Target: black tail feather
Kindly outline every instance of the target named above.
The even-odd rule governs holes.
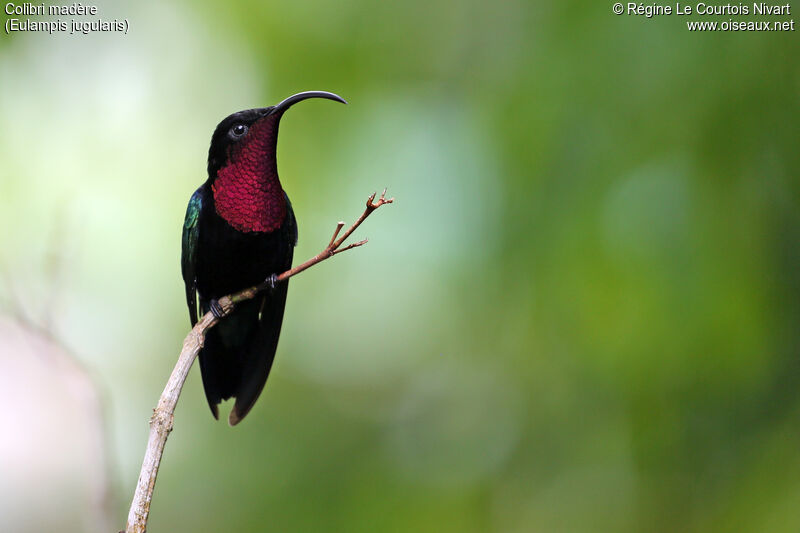
[[[279,337],[288,287],[288,283],[282,283],[273,291],[253,300],[239,304],[232,314],[224,319],[207,333],[204,345],[199,354],[202,379],[208,403],[214,417],[218,419],[218,403],[234,396],[236,401],[229,417],[229,425],[236,425],[247,415],[260,395],[271,369]],[[201,308],[207,307],[207,302],[201,302]]]
[[[199,359],[203,384],[208,403],[214,417],[218,420],[218,404],[223,400],[232,396],[238,381],[238,372],[237,365],[232,365],[229,351],[225,348],[219,333],[213,328],[207,332],[204,345],[199,354]]]
[[[236,401],[229,417],[229,424],[232,426],[237,424],[247,415],[262,392],[273,363],[281,329],[288,287],[288,281],[279,285],[270,293],[263,296],[257,332],[247,349],[242,368],[241,378],[236,395]]]

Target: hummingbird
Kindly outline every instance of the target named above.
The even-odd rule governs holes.
[[[280,334],[289,282],[277,284],[277,275],[291,268],[293,249],[297,242],[297,222],[290,202],[279,181],[276,157],[278,129],[283,114],[293,105],[306,99],[321,98],[347,103],[341,96],[325,91],[306,91],[289,97],[274,106],[240,111],[230,115],[220,122],[213,133],[208,154],[208,178],[190,197],[183,226],[181,268],[192,327],[198,320],[198,310],[201,315],[210,311],[218,317],[222,316],[218,298],[267,281],[269,288],[252,299],[239,303],[232,312],[207,332],[199,357],[203,385],[208,403],[214,417],[218,419],[218,403],[235,397],[235,403],[229,415],[229,425],[236,425],[247,415],[260,395],[272,366]]]

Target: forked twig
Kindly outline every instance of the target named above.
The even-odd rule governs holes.
[[[145,533],[155,483],[166,440],[173,427],[175,408],[182,388],[192,364],[203,344],[206,332],[220,320],[211,312],[207,312],[197,323],[185,339],[180,355],[150,420],[150,431],[145,455],[129,513],[125,533]],[[394,202],[394,198],[385,199],[386,188],[376,203],[374,193],[367,199],[365,211],[345,232],[341,237],[338,236],[345,224],[339,222],[328,245],[320,253],[303,263],[277,276],[277,282],[283,282],[305,270],[337,254],[367,244],[367,239],[340,248],[343,243],[364,221],[369,215],[382,205]],[[265,282],[219,299],[222,317],[229,315],[238,303],[254,298],[258,293],[270,287],[269,280]]]

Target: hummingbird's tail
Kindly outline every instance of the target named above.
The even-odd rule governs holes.
[[[236,425],[247,415],[260,395],[271,369],[279,338],[288,287],[286,282],[277,286],[274,290],[252,300],[240,303],[231,315],[221,320],[219,324],[208,331],[204,345],[199,354],[201,372],[206,396],[213,415],[218,419],[218,403],[232,397],[237,398],[229,417],[229,425]]]
[[[233,364],[235,355],[224,346],[219,332],[214,328],[207,332],[204,344],[198,355],[199,359],[203,384],[208,404],[214,417],[218,420],[218,404],[222,401],[231,397],[235,389],[235,384],[238,380],[238,364]]]

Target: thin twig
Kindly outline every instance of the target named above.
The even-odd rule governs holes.
[[[341,221],[339,222],[338,222],[337,226],[334,232],[328,245],[328,248],[332,247],[339,233],[344,226],[346,224],[342,221]]]
[[[339,247],[360,224],[376,209],[385,204],[394,202],[394,198],[385,199],[386,189],[384,189],[378,201],[379,202],[374,202],[377,193],[373,193],[367,200],[366,204],[366,208],[364,212],[359,218],[333,245],[333,250]]]
[[[350,249],[365,245],[368,241],[368,239],[364,239],[364,240],[353,243],[343,248],[334,250],[331,253],[331,255],[334,255],[350,250]]]
[[[130,509],[125,533],[145,533],[155,483],[166,440],[173,428],[175,408],[184,383],[192,364],[203,344],[207,331],[220,320],[209,311],[197,323],[185,339],[180,355],[150,420],[150,431],[144,460]],[[278,282],[283,282],[316,264],[321,262],[339,253],[364,245],[367,241],[363,240],[339,249],[348,236],[374,211],[380,206],[393,202],[395,198],[385,199],[386,189],[375,203],[375,192],[368,198],[365,210],[356,222],[337,240],[344,223],[339,222],[328,245],[323,251],[305,262],[277,276]],[[269,287],[269,282],[265,282],[219,299],[223,317],[229,315],[238,303],[254,298],[258,293]]]

